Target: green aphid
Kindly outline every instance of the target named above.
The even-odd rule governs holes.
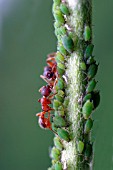
[[[91,99],[92,97],[91,93],[89,93],[85,95],[83,99],[84,104],[86,101]]]
[[[98,69],[98,65],[97,64],[93,64],[89,66],[87,75],[89,79],[93,78],[96,74]]]
[[[84,37],[85,41],[89,41],[91,37],[91,30],[89,26],[85,26],[84,31]]]
[[[53,166],[56,164],[57,160],[53,159],[51,162]]]
[[[61,0],[53,0],[54,3],[59,6],[61,2]]]
[[[66,56],[67,54],[67,52],[63,46],[58,46],[58,49],[62,55]]]
[[[92,128],[93,124],[93,120],[91,119],[89,119],[85,122],[84,131],[87,135],[88,134]]]
[[[65,70],[65,65],[62,63],[57,63],[57,67],[58,67],[63,70]]]
[[[63,170],[61,162],[57,162],[55,165],[55,170]]]
[[[59,75],[62,76],[65,72],[66,71],[62,69],[57,66],[57,70]]]
[[[65,94],[64,91],[60,90],[58,90],[58,94],[60,97],[64,97]]]
[[[58,108],[62,103],[57,100],[54,100],[53,103],[53,107],[56,111]]]
[[[95,110],[97,108],[100,102],[100,95],[99,91],[93,91],[92,93],[92,97],[94,108]]]
[[[84,117],[84,119],[88,119],[91,114],[92,111],[94,106],[93,107],[93,103],[88,100],[87,100],[83,106],[82,108],[82,112]]]
[[[66,107],[67,108],[69,103],[69,99],[67,98],[66,97],[63,104],[65,108]]]
[[[61,11],[59,10],[55,10],[53,14],[56,21],[62,24],[66,23],[65,22],[64,18]]]
[[[56,127],[65,127],[66,125],[66,121],[64,120],[65,119],[60,116],[55,116],[53,119],[53,121]]]
[[[56,99],[62,103],[63,103],[64,99],[64,98],[57,94],[55,96]]]
[[[93,91],[96,86],[97,83],[95,79],[93,79],[89,81],[88,84],[87,88],[86,89],[86,93],[89,93]]]
[[[69,53],[73,52],[74,48],[74,43],[71,37],[66,35],[62,38],[62,42],[64,47]]]
[[[65,15],[68,16],[70,14],[69,11],[69,10],[65,4],[61,4],[60,7],[61,12]]]
[[[83,152],[84,148],[84,143],[81,141],[79,141],[77,145],[78,152],[81,154]]]
[[[59,106],[58,110],[58,114],[61,116],[64,116],[65,114],[64,108],[61,104],[61,106]]]
[[[63,90],[64,88],[64,80],[61,78],[59,78],[57,84],[58,88],[60,89],[58,90]]]
[[[86,66],[85,62],[81,62],[80,65],[81,70],[85,71],[86,70]]]
[[[49,167],[48,170],[55,170],[53,166],[51,167]]]
[[[94,58],[94,56],[90,56],[87,60],[86,62],[89,66],[90,65],[96,62]]]
[[[90,144],[86,144],[85,151],[84,156],[85,154],[85,159],[88,160],[92,155],[92,145]]]
[[[95,45],[91,44],[87,46],[86,49],[85,54],[85,58],[89,58],[92,54],[94,46]]]
[[[60,150],[55,147],[53,147],[51,153],[51,157],[55,160],[57,161],[60,160],[60,154],[61,156]]]
[[[54,137],[54,143],[57,149],[62,150],[63,150],[63,146],[60,139],[58,138],[60,137]]]
[[[68,142],[70,141],[70,137],[68,132],[66,130],[59,128],[58,127],[57,132],[58,136],[62,139]]]
[[[61,25],[62,24],[56,21],[54,23],[54,28],[56,29],[60,27]]]
[[[56,62],[57,60],[61,62],[65,62],[63,61],[65,60],[63,55],[59,52],[58,51],[55,58]]]
[[[53,122],[52,124],[52,130],[56,132],[57,130],[57,128]]]
[[[62,26],[59,28],[60,30],[61,35],[65,35],[66,33],[66,28],[63,26]]]

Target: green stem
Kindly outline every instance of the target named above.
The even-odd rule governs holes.
[[[93,48],[92,41],[92,27],[91,23],[92,19],[92,0],[54,0],[53,9],[53,13],[55,20],[55,33],[58,39],[58,42],[56,58],[58,69],[60,69],[59,77],[60,79],[64,78],[65,84],[65,90],[61,85],[56,89],[59,95],[59,87],[65,94],[64,103],[61,103],[55,99],[54,102],[55,109],[56,109],[54,121],[56,124],[56,131],[60,137],[58,140],[61,142],[59,144],[55,142],[55,146],[52,151],[52,155],[53,163],[52,169],[59,170],[85,170],[92,169],[92,154],[92,148],[90,131],[92,127],[93,122],[91,116],[92,111],[98,106],[100,97],[98,91],[94,91],[95,86],[96,82],[94,78],[96,74],[98,66],[97,66],[93,56],[92,55]],[[58,107],[62,105],[64,107],[64,111],[65,115],[58,112]],[[66,120],[69,124],[69,126],[65,126],[65,123],[62,119]],[[69,101],[67,106],[64,104],[68,99]],[[62,135],[57,128],[63,130]],[[60,50],[60,46],[64,48],[63,50]],[[65,5],[67,8],[61,6]],[[95,98],[97,99],[95,103]],[[59,124],[57,123],[59,119]],[[62,168],[60,167],[62,163]]]

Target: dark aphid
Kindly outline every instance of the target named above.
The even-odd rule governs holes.
[[[98,65],[97,64],[93,64],[89,66],[87,75],[89,79],[93,78],[96,74],[98,69]]]
[[[85,159],[88,160],[92,155],[92,145],[90,144],[86,144],[85,151],[84,156],[85,154]]]
[[[44,86],[43,86],[40,91],[42,96],[48,97],[50,95],[51,91],[51,87],[48,85]]]
[[[70,14],[69,11],[69,10],[66,5],[62,3],[60,6],[60,9],[63,14],[68,16]]]
[[[60,154],[61,156],[60,150],[55,147],[53,147],[51,153],[51,157],[55,160],[57,161],[60,160]]]
[[[94,108],[94,109],[97,108],[100,102],[100,95],[99,91],[95,91],[93,92],[92,93],[92,97]]]
[[[84,103],[88,100],[90,100],[92,96],[91,93],[89,93],[85,95],[83,99],[83,103]]]
[[[83,152],[84,148],[84,143],[81,141],[79,141],[77,145],[78,152],[81,154]]]
[[[92,128],[93,124],[93,120],[91,119],[89,119],[85,122],[84,131],[87,135],[88,134]]]
[[[60,116],[55,116],[53,119],[53,121],[56,127],[65,127],[66,125],[66,121],[64,120],[65,119]]]
[[[84,31],[84,37],[85,41],[89,41],[91,37],[91,30],[89,26],[85,26]]]
[[[63,24],[65,23],[65,21],[61,11],[59,10],[55,10],[53,15],[54,15],[55,20],[60,23]]]
[[[55,170],[63,170],[62,163],[58,161],[57,161],[55,165]]]
[[[86,62],[89,66],[90,65],[97,62],[95,60],[94,57],[95,56],[90,56],[87,60]]]
[[[81,70],[85,71],[86,70],[86,66],[85,62],[81,62],[80,65]]]
[[[95,87],[97,82],[95,81],[97,80],[93,79],[89,81],[88,84],[87,88],[86,89],[86,93],[89,93],[93,91]]]
[[[54,143],[57,149],[62,150],[63,148],[63,146],[59,137],[54,137]]]
[[[66,35],[62,38],[62,42],[64,46],[64,47],[69,53],[73,52],[74,48],[74,43],[71,37]]]
[[[85,58],[87,58],[91,56],[93,51],[94,46],[95,45],[91,44],[87,46],[86,49],[85,54]]]
[[[66,130],[59,128],[58,127],[57,132],[59,137],[64,140],[68,142],[69,142],[70,138],[69,134]]]
[[[88,100],[87,100],[83,106],[82,111],[84,118],[84,119],[88,119],[91,114],[91,113],[93,109],[93,103]]]

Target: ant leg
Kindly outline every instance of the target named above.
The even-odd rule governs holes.
[[[53,86],[54,82],[47,79],[45,76],[41,75],[40,76],[41,78],[50,85]],[[40,93],[40,88],[39,91]]]
[[[36,116],[43,117],[46,113],[44,110],[43,112],[37,113]]]

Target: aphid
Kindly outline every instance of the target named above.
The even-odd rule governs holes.
[[[57,83],[56,88],[60,89],[58,90],[63,90],[64,88],[64,80],[61,78],[59,78]]]
[[[89,79],[93,78],[96,74],[98,69],[98,65],[97,64],[93,64],[91,65],[90,65],[88,69],[88,73],[87,74],[89,75],[87,75]]]
[[[80,68],[84,71],[86,70],[86,66],[85,62],[81,62],[80,64]]]
[[[60,160],[60,154],[61,156],[60,150],[55,147],[53,147],[51,153],[52,158],[57,161]]]
[[[86,48],[85,53],[85,58],[87,58],[91,56],[93,51],[94,45],[93,44],[89,44]]]
[[[89,93],[93,91],[95,87],[97,82],[96,83],[95,79],[92,79],[92,80],[88,82],[88,85],[86,89],[86,93]]]
[[[64,18],[61,11],[57,9],[58,10],[55,10],[53,14],[56,21],[60,23],[60,24],[64,24],[65,22]]]
[[[53,107],[56,111],[58,108],[62,103],[57,100],[54,100],[53,103]]]
[[[62,163],[58,161],[59,162],[56,162],[55,166],[55,170],[63,170],[62,165]]]
[[[62,42],[64,47],[69,53],[73,52],[74,48],[74,43],[71,37],[66,35],[62,38]]]
[[[100,95],[99,91],[93,91],[92,93],[92,97],[94,108],[94,109],[97,108],[100,102]]]
[[[88,160],[92,155],[92,145],[90,144],[86,144],[85,151],[84,156],[85,154],[85,159]]]
[[[90,27],[86,25],[84,29],[84,37],[85,41],[89,41],[91,37],[91,31]]]
[[[57,149],[62,150],[63,148],[63,146],[59,137],[54,137],[54,143]]]
[[[64,99],[64,97],[59,96],[61,95],[56,94],[55,97],[56,99],[62,103],[63,103]]]
[[[55,116],[53,119],[53,121],[56,127],[65,127],[66,125],[66,121],[64,120],[65,119],[60,116]]]
[[[84,103],[88,100],[90,100],[92,96],[91,93],[89,93],[85,95],[83,99],[83,103]]]
[[[67,52],[63,46],[58,46],[58,49],[62,55],[66,56],[67,54]]]
[[[64,60],[64,57],[59,51],[56,55],[55,61],[56,60],[58,62],[62,62],[63,64]]]
[[[58,68],[59,68],[65,71],[65,65],[62,63],[57,63]]]
[[[59,128],[58,127],[57,132],[58,136],[62,139],[68,142],[70,141],[70,137],[68,132],[66,130]]]
[[[93,124],[93,120],[91,119],[89,119],[85,122],[84,131],[87,135],[88,134],[92,128]]]
[[[81,141],[79,141],[77,145],[78,152],[81,154],[83,152],[84,148],[84,143]]]
[[[65,69],[60,69],[62,68],[57,67],[58,74],[61,76],[65,73]]]
[[[60,9],[63,14],[68,16],[70,14],[69,11],[69,10],[66,5],[62,3],[60,6]]]
[[[93,107],[93,103],[88,100],[87,100],[83,106],[82,108],[82,112],[84,117],[84,119],[88,119],[91,114],[92,111],[94,106]]]

